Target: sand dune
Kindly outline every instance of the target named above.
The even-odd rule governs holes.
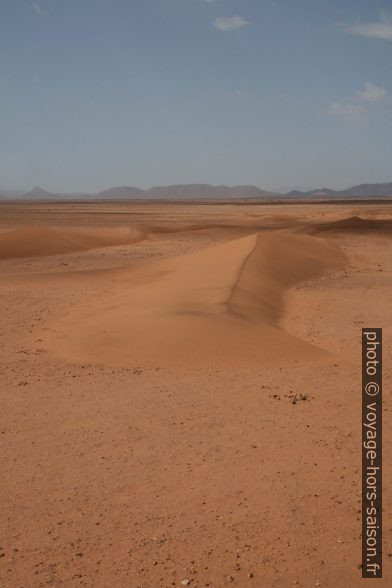
[[[146,223],[137,223],[120,229],[83,229],[63,228],[48,226],[37,226],[18,228],[11,231],[0,233],[0,259],[11,259],[29,257],[39,257],[92,250],[107,247],[132,244],[147,238],[151,235],[158,234],[174,234],[184,232],[204,230],[236,228],[241,225],[203,223],[180,226],[163,226]]]
[[[309,227],[305,229],[305,232],[312,234],[316,234],[328,231],[342,232],[353,231],[359,232],[372,231],[380,231],[390,233],[392,233],[392,221],[389,219],[374,219],[364,218],[357,216],[343,218],[322,223],[314,223]]]
[[[154,235],[160,235],[212,230],[238,229],[247,234],[253,231],[274,230],[286,228],[296,230],[297,232],[316,235],[323,232],[360,231],[375,231],[392,232],[392,224],[391,220],[377,219],[367,219],[356,216],[319,223],[307,223],[289,215],[278,215],[271,216],[253,215],[257,217],[258,221],[247,220],[243,218],[231,223],[226,222],[218,223],[186,223],[180,226],[169,223],[162,225],[150,223],[139,223],[126,227],[114,229],[79,229],[44,226],[23,227],[10,231],[0,233],[0,259],[8,259],[28,257],[39,257],[78,252],[107,247],[132,244]]]
[[[9,259],[27,257],[37,257],[91,250],[103,247],[131,244],[145,238],[147,232],[138,226],[123,230],[95,230],[87,229],[81,230],[67,229],[43,226],[20,228],[0,234],[0,259]]]
[[[279,320],[284,310],[284,291],[299,281],[319,276],[326,268],[344,262],[344,256],[334,244],[320,238],[277,231],[264,234],[256,234],[202,250],[190,255],[147,264],[136,272],[130,271],[115,282],[109,294],[73,310],[67,317],[50,325],[45,337],[50,348],[66,358],[115,365],[196,366],[228,364],[242,366],[265,363],[321,358],[324,352],[279,329]]]
[[[136,223],[130,226],[119,229],[86,229],[62,228],[50,226],[40,226],[24,227],[0,233],[0,259],[8,259],[51,256],[60,254],[73,253],[115,246],[132,244],[148,238],[149,236],[193,232],[220,229],[224,230],[237,228],[251,230],[260,228],[251,224],[241,223],[234,224],[226,223],[207,223],[186,224],[182,226],[166,225],[157,225],[149,223]]]

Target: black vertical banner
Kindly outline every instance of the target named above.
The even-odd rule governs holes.
[[[362,333],[362,578],[382,578],[382,573],[382,328],[363,328]]]

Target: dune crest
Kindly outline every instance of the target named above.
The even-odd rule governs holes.
[[[190,366],[196,367],[234,365],[240,367],[290,361],[321,359],[325,352],[279,329],[279,318],[284,314],[284,290],[303,280],[320,276],[326,268],[344,263],[345,259],[339,248],[327,240],[307,235],[292,234],[284,231],[276,231],[233,240],[186,256],[168,259],[147,264],[136,272],[127,273],[114,283],[110,293],[72,310],[68,316],[49,325],[43,336],[51,349],[62,356],[72,360],[113,365]]]
[[[265,322],[276,326],[283,312],[283,295],[285,290],[304,280],[321,276],[325,268],[344,262],[344,256],[337,246],[328,241],[304,235],[298,235],[280,231],[267,234],[257,234],[255,245],[249,256],[245,260],[230,296],[228,305],[231,312],[241,317]]]

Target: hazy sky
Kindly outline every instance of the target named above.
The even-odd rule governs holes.
[[[145,187],[175,183],[254,184],[267,189],[322,186],[343,187],[362,182],[392,181],[392,6],[390,1],[356,0],[0,0],[0,187],[27,189],[37,184],[52,191],[91,191],[124,184]]]

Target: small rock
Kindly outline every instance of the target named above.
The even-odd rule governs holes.
[[[186,586],[190,585],[191,581],[192,580],[185,578],[187,579],[185,579],[181,581],[181,585]]]

